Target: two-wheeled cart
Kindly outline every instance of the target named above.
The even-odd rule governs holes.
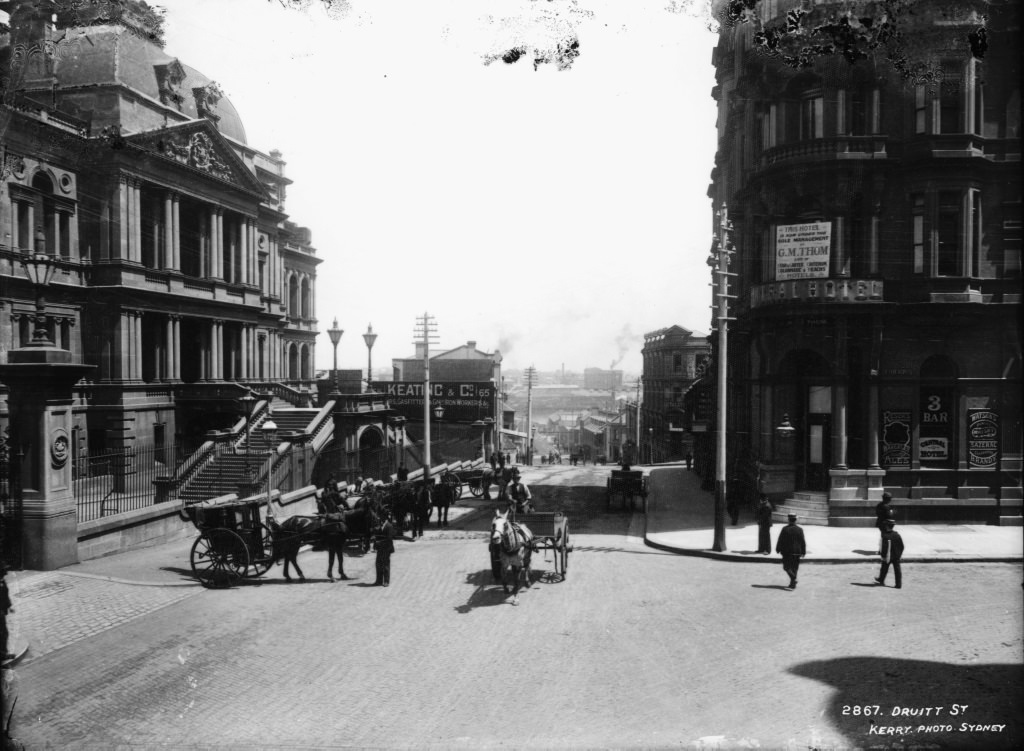
[[[569,531],[568,519],[562,511],[540,512],[514,513],[511,517],[516,524],[525,525],[533,534],[532,548],[534,553],[541,551],[552,551],[553,557],[554,571],[562,580],[566,579],[570,553],[573,549]],[[491,552],[492,570],[495,574],[496,578],[500,578],[500,561],[497,557],[497,548],[492,545]]]

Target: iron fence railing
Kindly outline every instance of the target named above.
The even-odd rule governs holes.
[[[154,504],[156,497],[155,481],[159,478],[173,477],[192,452],[181,446],[135,448],[112,452],[93,454],[84,453],[74,458],[72,469],[73,491],[76,502],[78,523],[89,521],[108,515],[143,508]]]

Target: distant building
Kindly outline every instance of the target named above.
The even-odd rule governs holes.
[[[677,325],[646,333],[642,351],[643,363],[639,461],[644,462],[682,459],[692,448],[692,437],[686,428],[687,419],[684,407],[684,396],[689,388],[703,373],[710,355],[710,348],[707,338]]]
[[[498,392],[502,379],[500,351],[486,352],[478,349],[476,341],[471,340],[451,350],[431,352],[429,358],[431,421],[443,427],[448,437],[458,436],[466,440],[480,442],[480,427],[473,427],[473,423],[489,418],[494,422],[496,432],[502,430],[504,414]],[[412,357],[392,359],[393,381],[374,381],[371,387],[388,395],[390,404],[410,422],[410,436],[420,438],[423,425],[424,395],[422,389],[425,373],[423,343],[417,343]],[[488,443],[495,446],[493,435]]]
[[[623,372],[620,370],[605,370],[597,368],[585,368],[583,386],[585,389],[602,390],[616,390],[622,388],[623,380]]]

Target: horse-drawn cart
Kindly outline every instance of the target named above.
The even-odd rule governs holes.
[[[182,509],[182,516],[192,522],[199,533],[191,549],[190,561],[193,574],[205,587],[220,588],[232,586],[242,577],[257,577],[267,572],[273,565],[273,538],[270,528],[261,519],[261,502],[249,499],[244,501],[234,500],[217,503],[186,504]]]
[[[569,534],[568,519],[562,511],[553,512],[537,512],[517,514],[515,521],[528,527],[533,532],[533,551],[552,551],[555,573],[560,575],[562,579],[566,578],[569,559],[569,554],[573,549]]]
[[[467,487],[472,497],[479,498],[484,495],[485,485],[485,473],[493,473],[489,466],[485,468],[477,468],[462,470],[457,470],[447,473],[460,481],[460,497],[462,486]]]
[[[563,581],[566,577],[569,559],[569,554],[573,549],[569,532],[568,519],[562,511],[554,512],[537,512],[516,514],[512,512],[507,516],[513,524],[525,526],[532,534],[532,539],[529,545],[533,554],[543,550],[552,552],[555,573],[560,576]],[[492,539],[489,547],[491,559],[492,572],[496,581],[500,581],[502,577],[499,545]]]
[[[628,504],[630,512],[635,509],[636,497],[645,500],[647,495],[647,482],[642,471],[612,470],[611,475],[607,480],[607,499],[608,509],[611,509],[613,497],[617,496],[621,497],[623,509]]]

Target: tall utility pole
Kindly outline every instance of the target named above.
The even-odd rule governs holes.
[[[525,375],[527,380],[528,392],[527,412],[528,412],[526,431],[527,435],[528,449],[528,464],[532,466],[533,462],[533,453],[534,449],[532,427],[532,387],[535,381],[536,372],[534,366],[530,365],[525,371]]]
[[[729,317],[729,299],[736,297],[729,294],[729,277],[737,274],[728,271],[733,252],[729,235],[733,228],[727,213],[727,206],[724,202],[718,214],[719,223],[716,233],[717,255],[713,254],[707,259],[713,270],[716,302],[713,306],[718,335],[717,362],[716,475],[715,488],[715,516],[713,550],[720,552],[727,550],[725,538],[727,499],[726,453],[727,405],[727,336]]]
[[[430,419],[431,412],[430,399],[430,372],[429,368],[430,354],[430,343],[437,340],[434,318],[425,312],[422,317],[417,318],[417,327],[414,333],[420,337],[423,348],[424,381],[424,481],[428,486],[430,482],[431,456]]]

